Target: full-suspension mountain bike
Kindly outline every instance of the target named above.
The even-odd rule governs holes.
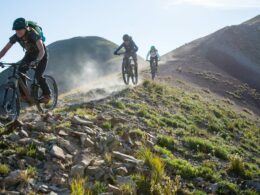
[[[12,70],[12,75],[8,77],[7,82],[2,86],[4,90],[2,95],[1,108],[0,125],[2,126],[18,119],[20,112],[21,105],[20,101],[20,90],[22,90],[26,100],[30,105],[35,105],[39,111],[43,113],[52,110],[56,107],[58,99],[58,88],[56,82],[54,78],[48,75],[43,75],[51,92],[51,100],[46,104],[42,103],[41,104],[39,100],[42,95],[42,91],[36,79],[35,74],[31,77],[26,74],[19,72],[18,68],[23,65],[20,63],[0,63],[0,67],[4,68],[5,67],[10,67],[10,70]],[[36,68],[29,66],[29,68],[35,72]],[[26,85],[26,83],[30,83],[30,85]],[[23,79],[23,78],[25,78],[25,83]]]
[[[135,65],[134,60],[132,56],[128,56],[130,57],[124,57],[122,65],[122,74],[123,80],[126,85],[129,85],[130,77],[131,79],[133,84],[136,85],[138,82],[138,67],[139,66]],[[123,55],[126,53],[118,53],[118,55]]]

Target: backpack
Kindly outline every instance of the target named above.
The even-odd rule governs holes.
[[[28,21],[28,26],[33,29],[36,33],[40,35],[43,42],[45,42],[46,39],[43,33],[42,28],[43,27],[40,27],[37,23],[32,21]]]

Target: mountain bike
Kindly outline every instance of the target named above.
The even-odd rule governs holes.
[[[158,63],[159,59],[156,63],[156,59],[154,58],[152,58],[152,62],[150,67],[151,69],[151,74],[152,80],[154,80],[156,75],[157,75],[158,69]],[[150,62],[150,60],[146,60],[149,62]]]
[[[122,74],[123,80],[126,85],[129,85],[130,77],[131,79],[133,84],[136,85],[138,82],[138,66],[135,65],[134,60],[132,56],[128,56],[130,57],[124,57],[122,65]],[[126,53],[124,53],[118,53],[118,55],[122,55]]]
[[[58,99],[58,90],[56,82],[54,78],[48,75],[44,75],[44,79],[45,78],[51,92],[51,100],[46,104],[42,103],[41,104],[39,100],[42,95],[42,91],[36,79],[35,74],[31,77],[18,71],[18,67],[23,65],[20,63],[0,63],[0,67],[4,68],[9,66],[12,71],[12,75],[8,77],[7,82],[3,86],[4,90],[3,97],[1,104],[1,115],[0,120],[1,126],[17,120],[19,116],[20,112],[21,105],[20,94],[20,88],[26,96],[26,102],[30,105],[36,105],[39,112],[44,113],[48,111],[52,110],[56,107]],[[35,72],[36,68],[29,66],[29,68]],[[32,85],[26,85],[27,80]],[[25,78],[25,83],[23,79],[23,78]]]

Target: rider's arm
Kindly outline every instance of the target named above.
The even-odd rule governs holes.
[[[0,51],[0,59],[3,57],[12,46],[13,44],[12,45],[9,41],[9,43],[7,43],[5,47]]]
[[[37,61],[41,61],[45,54],[45,52],[43,44],[41,39],[39,39],[36,43],[37,47],[39,51],[38,58],[37,56]]]
[[[114,54],[118,54],[116,53],[123,48],[124,44],[123,42],[115,51]]]

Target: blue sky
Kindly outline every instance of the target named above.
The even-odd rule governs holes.
[[[215,31],[225,26],[238,24],[259,14],[260,14],[260,0],[46,0],[42,1],[24,0],[2,0],[0,9],[1,31],[0,47],[2,48],[8,41],[9,37],[14,33],[11,29],[13,20],[19,17],[24,17],[31,20],[36,21],[43,27],[47,39],[46,43],[47,45],[55,41],[69,38],[77,36],[100,36],[108,39],[120,45],[122,35],[126,33],[132,35],[136,43],[140,49],[139,54],[145,56],[149,47],[154,44],[162,55],[186,43]],[[16,61],[23,56],[23,51],[17,44],[1,61]]]

